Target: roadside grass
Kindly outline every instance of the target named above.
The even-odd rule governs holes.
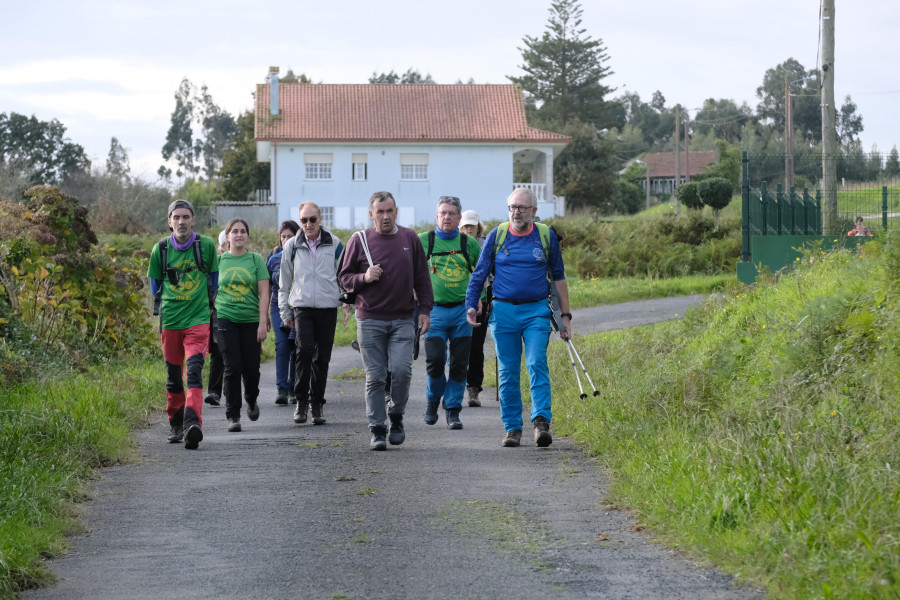
[[[43,558],[59,555],[66,547],[65,537],[80,528],[74,503],[87,497],[85,482],[92,477],[92,469],[133,459],[134,446],[131,430],[146,423],[151,412],[163,408],[164,369],[150,361],[108,365],[91,369],[87,372],[23,385],[5,391],[0,416],[0,575],[0,598],[13,598],[17,592],[52,582],[52,577],[43,566]]]
[[[568,279],[570,304],[573,309],[605,305],[638,300],[712,293],[723,290],[729,285],[736,283],[736,275],[700,275],[670,278],[608,278]]]
[[[775,598],[897,598],[900,594],[900,321],[897,305],[900,265],[900,235],[894,234],[883,247],[878,241],[865,244],[857,255],[847,250],[806,253],[794,273],[747,288],[736,284],[675,322],[578,338],[576,344],[601,395],[581,401],[567,353],[550,350],[551,371],[555,386],[554,429],[573,438],[611,470],[610,501],[634,510],[659,538],[733,573],[738,580],[765,586]]]

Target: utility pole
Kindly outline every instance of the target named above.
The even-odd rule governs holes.
[[[784,134],[785,146],[785,190],[789,191],[794,184],[793,127],[792,102],[790,92],[789,74],[785,71],[785,130]]]
[[[675,130],[674,141],[675,163],[675,175],[673,187],[673,193],[679,187],[680,179],[680,143],[679,139],[680,111],[680,104],[677,104],[675,108]],[[676,194],[676,214],[681,215],[681,204]]]
[[[833,234],[837,219],[836,158],[836,116],[834,96],[835,60],[835,0],[823,0],[822,11],[822,51],[823,63],[821,68],[822,84],[821,90],[822,136],[823,148],[822,152],[823,204],[822,217],[823,232],[827,235]]]
[[[690,137],[689,136],[689,123],[690,123],[688,111],[686,109],[685,114],[684,139],[685,153],[685,171],[686,183],[691,181],[689,150]]]

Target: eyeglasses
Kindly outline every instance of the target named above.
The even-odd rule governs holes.
[[[437,214],[438,217],[459,216],[461,216],[459,212],[453,211],[454,212],[444,211],[439,211]]]
[[[311,216],[313,217],[303,218],[302,216],[300,220],[302,224],[304,224],[310,223],[315,224],[316,223],[318,219],[316,216]]]
[[[509,212],[516,212],[523,213],[532,208],[534,208],[533,206],[515,205],[508,205]]]

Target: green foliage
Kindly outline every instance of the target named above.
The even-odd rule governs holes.
[[[547,28],[541,38],[526,36],[522,39],[525,47],[521,48],[523,63],[520,67],[526,75],[508,78],[523,88],[530,111],[537,114],[541,120],[568,123],[574,120],[593,124],[598,128],[615,126],[608,113],[611,107],[604,99],[611,89],[600,82],[613,74],[607,65],[609,59],[602,41],[585,35],[586,30],[581,27],[583,9],[576,0],[552,0]]]
[[[13,112],[0,114],[0,165],[26,173],[29,185],[45,184],[50,185],[58,184],[79,173],[86,171],[90,168],[90,161],[82,146],[72,142],[65,136],[66,128],[57,118],[48,122],[40,121],[34,116],[29,117]],[[23,186],[19,192],[25,191]]]
[[[722,218],[717,227],[714,219],[692,210],[690,214],[679,216],[671,215],[616,221],[593,219],[578,215],[558,220],[548,220],[564,238],[563,254],[568,274],[584,278],[603,277],[677,277],[691,275],[733,274],[740,252],[740,218]]]
[[[616,177],[617,161],[615,157],[615,143],[597,132],[593,126],[575,122],[567,124],[547,124],[553,130],[571,136],[573,140],[554,161],[554,186],[557,195],[565,196],[567,206],[573,208],[588,208],[597,210],[602,214],[612,214],[616,212],[625,212],[619,203]]]
[[[700,184],[696,182],[687,182],[676,188],[674,194],[679,202],[687,208],[691,210],[697,210],[703,208],[703,203],[700,198],[698,189]]]
[[[900,177],[900,153],[898,153],[897,145],[894,145],[891,150],[885,164],[885,176],[888,178],[893,178]]]
[[[740,189],[740,182],[742,158],[740,149],[736,146],[729,145],[719,139],[716,143],[719,153],[719,158],[718,162],[711,163],[705,168],[704,172],[705,178],[713,178],[720,177],[729,181],[735,190]]]
[[[430,74],[423,75],[417,70],[410,68],[401,76],[392,70],[388,73],[373,73],[367,82],[371,84],[433,84],[435,83]]]
[[[733,188],[731,182],[723,178],[711,178],[703,180],[698,187],[699,196],[705,206],[709,206],[716,213],[726,206],[730,203],[733,195]]]
[[[240,202],[247,201],[256,189],[268,189],[270,185],[270,165],[266,163],[261,163],[256,160],[256,145],[254,137],[254,112],[246,111],[238,117],[237,122],[238,133],[233,148],[224,153],[222,166],[219,174],[222,180],[221,193],[221,200],[232,202]]]
[[[620,179],[617,182],[617,208],[616,212],[627,214],[634,214],[638,212],[643,208],[645,201],[645,194],[642,188],[634,183]]]
[[[711,133],[717,138],[731,144],[739,143],[741,130],[744,124],[752,120],[753,116],[752,109],[744,102],[739,108],[733,100],[708,98],[704,101],[702,109],[696,113],[690,124],[696,134],[703,135]]]
[[[612,500],[635,511],[657,536],[754,584],[766,586],[778,598],[894,598],[900,589],[900,555],[895,550],[900,531],[900,487],[897,476],[900,422],[900,313],[897,309],[900,236],[892,235],[885,247],[870,241],[858,253],[807,251],[791,274],[762,282],[752,289],[737,286],[674,323],[587,337],[576,343],[602,395],[581,402],[565,352],[557,353],[551,367],[553,380],[560,388],[554,398],[554,427],[585,445],[613,474]]]
[[[152,345],[151,328],[147,319],[143,277],[147,258],[120,254],[105,247],[96,247],[98,241],[87,219],[87,210],[74,198],[53,187],[36,186],[28,190],[31,199],[25,204],[0,203],[0,223],[7,226],[0,230],[0,280],[3,284],[9,317],[5,326],[0,321],[0,337],[4,342],[5,353],[30,337],[36,349],[18,361],[11,361],[8,369],[0,369],[0,383],[7,384],[29,376],[29,371],[39,366],[44,358],[66,353],[75,364],[90,364],[122,354],[132,354]]]

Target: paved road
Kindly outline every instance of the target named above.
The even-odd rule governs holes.
[[[413,392],[407,419],[407,443],[380,453],[368,451],[361,381],[330,381],[325,426],[293,425],[291,408],[274,406],[274,362],[263,365],[262,417],[255,424],[245,420],[243,433],[228,435],[222,407],[204,411],[205,439],[195,453],[165,442],[166,427],[162,420],[136,434],[144,457],[140,463],[102,470],[92,501],[84,505],[87,533],[72,539],[72,552],[48,565],[59,580],[57,586],[24,594],[25,599],[309,598],[398,599],[490,598],[737,599],[761,598],[760,591],[734,586],[730,578],[656,545],[646,532],[634,532],[632,516],[603,505],[608,481],[572,442],[558,437],[548,449],[537,449],[528,434],[522,448],[501,448],[502,428],[493,390],[486,390],[485,407],[462,410],[463,431],[424,425],[424,363],[415,362]],[[698,297],[577,311],[574,323],[582,330],[674,318]],[[347,347],[334,351],[332,375],[361,365],[357,354]]]

